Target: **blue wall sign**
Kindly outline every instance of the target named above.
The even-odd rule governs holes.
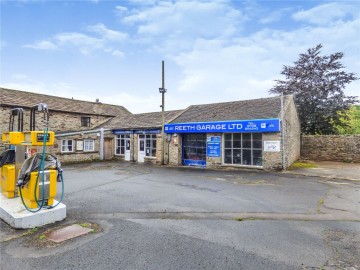
[[[222,132],[246,132],[250,133],[259,132],[280,132],[280,119],[256,119],[254,120],[246,120],[230,121],[208,122],[183,123],[167,124],[164,127],[164,133],[199,133]]]
[[[188,166],[204,167],[206,167],[206,161],[198,160],[190,160],[184,159],[183,161],[183,165]]]
[[[211,136],[207,138],[207,157],[220,157],[221,147],[221,137],[219,136]]]
[[[161,133],[161,130],[113,130],[113,134],[117,134],[115,135],[122,134],[157,134]]]

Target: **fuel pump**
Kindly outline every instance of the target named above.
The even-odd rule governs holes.
[[[46,153],[46,147],[54,144],[54,132],[48,131],[49,113],[47,105],[43,103],[41,103],[31,108],[30,113],[30,131],[24,131],[24,141],[21,145],[34,146],[42,146],[42,153],[37,153],[25,160],[17,177],[18,181],[17,184],[22,202],[26,209],[31,212],[37,212],[44,208],[53,208],[60,204],[63,198],[64,192],[64,184],[61,165],[57,158],[50,154]],[[43,124],[44,128],[42,131],[36,130],[36,111],[40,111],[43,112]],[[57,182],[62,182],[62,194],[59,202],[55,204],[54,199],[56,195],[56,188]]]
[[[16,185],[16,180],[20,169],[25,159],[25,151],[26,147],[21,144],[23,141],[24,136],[23,131],[23,108],[15,108],[10,111],[9,128],[9,132],[2,133],[2,140],[4,144],[10,145],[9,149],[0,154],[0,168],[1,188],[1,192],[5,197],[9,198],[13,198],[18,196],[18,189]],[[16,115],[17,117],[17,129],[15,126]]]

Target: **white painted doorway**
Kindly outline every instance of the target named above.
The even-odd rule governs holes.
[[[125,161],[130,161],[131,157],[130,143],[130,139],[128,138],[126,139],[125,140]]]
[[[144,162],[145,152],[145,135],[139,135],[138,144],[138,162]]]

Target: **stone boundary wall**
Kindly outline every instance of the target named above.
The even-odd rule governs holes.
[[[324,161],[332,161],[355,162],[360,163],[360,135],[302,135],[301,151],[301,155],[302,159],[306,159]]]

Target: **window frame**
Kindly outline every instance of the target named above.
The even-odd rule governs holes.
[[[89,116],[81,116],[81,127],[90,127],[91,125],[91,117]]]
[[[61,141],[61,153],[71,153],[75,152],[75,145],[74,141],[76,140],[70,139],[64,139],[62,140]],[[64,147],[69,148],[70,144],[69,146],[69,141],[71,141],[71,150],[64,150]],[[66,140],[66,145],[64,145],[64,143]]]
[[[228,166],[244,166],[259,167],[263,167],[263,133],[225,133],[223,135],[222,160],[222,164]],[[240,152],[240,163],[234,163],[234,149],[236,152]],[[226,157],[225,153],[231,151],[231,163],[226,163],[225,161]],[[240,134],[240,140],[235,140],[235,141],[240,143],[234,148],[234,134],[238,137]],[[250,153],[250,157],[248,155],[244,160],[244,152]],[[250,165],[244,162],[250,158]],[[259,153],[260,150],[261,155],[256,157],[255,153]],[[229,140],[225,138],[230,135],[232,140]],[[259,146],[260,140],[261,142],[260,147],[256,147],[255,145]],[[261,165],[257,165],[260,159]],[[230,143],[231,146],[229,146],[229,141]]]
[[[95,141],[92,139],[84,139],[83,147],[83,151],[86,152],[91,152],[95,151]],[[87,146],[86,143],[87,142],[92,142],[92,148],[88,150],[86,146]]]
[[[145,152],[145,156],[150,157],[156,157],[157,143],[157,135],[155,134],[145,134],[145,143],[144,148]],[[149,154],[148,156],[147,150],[149,150]],[[149,147],[148,145],[149,143]]]
[[[130,134],[117,134],[115,137],[115,154],[116,156],[120,156],[125,155],[126,147],[126,141],[129,140],[130,142]],[[119,149],[119,154],[118,151],[118,147]],[[128,151],[131,149],[127,150]]]

